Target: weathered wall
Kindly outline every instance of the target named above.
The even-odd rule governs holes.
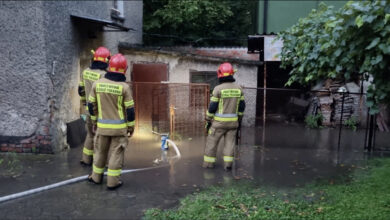
[[[41,2],[26,2],[23,4],[17,4],[7,1],[0,1],[0,23],[1,27],[0,36],[0,49],[2,54],[2,58],[0,68],[1,75],[0,80],[0,98],[1,102],[0,109],[0,136],[25,136],[29,135],[35,131],[42,111],[46,108],[47,94],[47,84],[49,80],[45,73],[47,72],[45,62],[46,53],[44,50],[45,41],[43,32],[39,32],[34,30],[43,30],[43,11]],[[27,37],[35,40],[31,41],[26,40]],[[34,93],[30,92],[37,87]],[[30,82],[26,83],[27,79]]]
[[[91,58],[90,50],[102,45],[107,47],[116,54],[119,41],[128,41],[134,43],[142,43],[142,1],[134,1],[124,2],[126,20],[124,25],[139,30],[135,33],[107,32],[95,31],[95,38],[90,38],[84,28],[72,20],[70,16],[72,14],[110,20],[110,10],[113,6],[113,1],[0,1],[0,14],[1,36],[0,49],[5,56],[0,63],[0,84],[0,98],[1,102],[0,111],[0,135],[1,151],[34,152],[34,151],[45,152],[57,151],[66,146],[66,123],[79,118],[80,101],[77,92],[80,70],[88,66]],[[24,150],[25,146],[33,148]]]
[[[216,71],[221,63],[221,60],[200,60],[178,55],[162,54],[155,52],[139,52],[127,50],[123,50],[124,53],[129,61],[130,61],[129,72],[131,72],[132,64],[139,63],[163,63],[168,65],[169,82],[176,83],[190,83],[190,71]],[[232,65],[237,69],[237,73],[235,74],[236,82],[243,87],[248,87],[257,88],[257,66],[252,64],[240,64],[237,62],[232,62]],[[255,126],[256,106],[256,90],[249,90],[245,89],[245,98],[247,105],[243,122],[244,126]]]

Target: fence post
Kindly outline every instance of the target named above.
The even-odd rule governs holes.
[[[139,105],[138,100],[139,102],[138,91],[138,84],[134,82],[133,83],[134,87],[135,85],[135,105],[134,105],[136,112],[135,119],[136,125],[136,129],[138,133],[139,131]]]
[[[176,119],[174,119],[175,115],[174,106],[172,105],[170,105],[170,135],[173,140],[174,140],[174,138],[173,134],[175,130],[174,124],[175,124],[174,120]]]
[[[370,120],[369,125],[369,133],[368,138],[367,149],[370,153],[372,150],[373,136],[374,128],[373,130],[374,124],[374,116],[372,115],[370,115],[369,120]]]
[[[338,141],[338,151],[340,150],[341,136],[343,122],[343,118],[344,104],[345,96],[345,92],[343,92],[342,95],[342,105],[341,109],[340,122],[339,134]]]

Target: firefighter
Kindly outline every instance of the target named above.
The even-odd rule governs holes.
[[[224,147],[223,151],[224,169],[228,171],[231,170],[234,157],[234,153],[235,141],[238,128],[240,126],[245,108],[244,94],[241,87],[235,83],[235,79],[233,77],[235,71],[230,63],[223,63],[218,67],[217,76],[220,84],[214,88],[210,102],[209,108],[206,114],[206,128],[208,132],[203,165],[204,168],[214,168],[216,160],[217,146],[221,138],[224,137]]]
[[[99,47],[96,51],[92,51],[93,55],[93,60],[90,67],[84,70],[81,75],[80,80],[79,88],[78,90],[82,104],[85,106],[86,111],[85,115],[81,115],[86,122],[86,127],[87,133],[86,138],[84,144],[82,155],[81,164],[89,166],[92,164],[93,148],[93,141],[94,135],[92,132],[92,125],[91,118],[95,120],[95,116],[90,116],[88,112],[88,108],[86,104],[86,97],[89,97],[92,85],[95,81],[101,78],[101,76],[105,74],[108,66],[108,62],[110,57],[110,52],[107,48],[103,47]]]
[[[109,62],[108,72],[100,79],[94,83],[88,101],[88,109],[91,116],[95,116],[97,120],[92,120],[93,126],[93,131],[96,131],[95,144],[93,163],[93,170],[88,180],[99,185],[102,181],[102,177],[107,160],[108,160],[107,181],[107,188],[111,190],[115,189],[121,186],[120,176],[124,158],[124,151],[128,143],[128,137],[131,137],[134,131],[135,120],[134,103],[129,85],[125,81],[126,79],[125,74],[127,67],[127,62],[125,57],[121,54],[117,54],[112,56]],[[109,150],[111,153],[108,159]]]

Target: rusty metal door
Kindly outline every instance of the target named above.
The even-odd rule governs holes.
[[[168,113],[160,112],[163,110],[168,109],[168,93],[166,89],[162,88],[165,85],[155,84],[164,81],[168,81],[168,65],[159,63],[150,63],[146,64],[133,64],[132,73],[132,81],[137,84],[136,88],[133,87],[133,91],[135,102],[140,104],[142,106],[142,110],[137,112],[136,117],[141,120],[143,124],[143,127],[150,127],[150,129],[158,132],[162,132],[166,126],[161,126],[166,121],[168,121]]]
[[[133,64],[132,77],[131,77],[133,82],[155,82],[168,81],[168,66],[167,64],[155,63],[152,63],[148,64]]]

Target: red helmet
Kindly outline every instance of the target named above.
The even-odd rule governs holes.
[[[93,61],[99,61],[103,62],[108,63],[110,56],[110,52],[107,48],[103,47],[99,47],[96,51],[92,51],[93,55],[94,53]]]
[[[125,57],[121,54],[119,53],[117,54],[116,54],[110,58],[108,71],[118,73],[125,74],[125,73],[127,69],[127,61]]]
[[[226,62],[226,63],[221,64],[218,69],[217,74],[218,78],[224,77],[232,75],[236,72],[233,68],[231,64]]]

